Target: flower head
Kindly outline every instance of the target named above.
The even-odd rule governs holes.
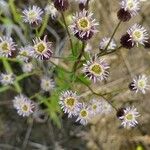
[[[76,93],[76,92],[69,91],[65,91],[61,93],[60,99],[59,103],[65,114],[66,113],[67,113],[69,118],[70,117],[77,115],[78,112],[81,104],[79,101],[79,97]]]
[[[123,127],[127,127],[127,128],[131,127],[135,127],[138,123],[136,119],[138,116],[139,118],[139,113],[138,113],[136,108],[134,106],[132,107],[128,107],[124,109],[124,113],[123,116],[122,116],[118,118],[122,120],[121,126],[122,125]]]
[[[18,59],[22,60],[20,61],[28,62],[30,55],[30,51],[31,53],[32,47],[30,46],[24,46],[26,47],[22,47],[19,49],[19,53],[17,57],[18,57]]]
[[[130,36],[130,40],[132,41],[132,45],[136,44],[138,48],[139,43],[140,44],[144,45],[145,41],[146,43],[148,39],[148,34],[145,28],[138,24],[134,24],[131,28],[129,28],[127,32]]]
[[[25,117],[26,116],[30,116],[33,112],[34,107],[34,103],[29,99],[25,96],[21,94],[17,96],[16,96],[13,101],[13,105],[15,109],[16,109],[18,114],[21,116]]]
[[[7,57],[12,57],[14,53],[16,50],[16,44],[14,43],[12,38],[11,37],[3,36],[4,37],[0,37],[0,56]]]
[[[144,94],[147,92],[145,91],[150,89],[150,85],[148,85],[148,79],[145,75],[141,75],[133,79],[133,81],[132,81],[130,86],[131,90],[137,91],[136,92],[136,93],[140,91],[141,92]]]
[[[51,3],[47,5],[45,9],[45,10],[48,15],[49,13],[52,19],[58,18],[57,17],[59,13],[57,9],[55,8],[53,3]]]
[[[11,73],[9,74],[5,73],[1,73],[3,74],[0,74],[0,82],[2,85],[6,85],[13,84],[14,80],[15,80],[15,76]]]
[[[96,19],[92,19],[93,13],[88,12],[85,10],[82,11],[78,13],[78,11],[73,17],[73,22],[70,26],[70,28],[72,32],[75,36],[81,40],[87,40],[91,38],[94,34],[94,33],[98,32],[96,28],[97,25],[100,25],[94,20]]]
[[[121,19],[119,20],[126,22],[124,21],[129,21],[133,16],[137,15],[140,9],[140,1],[138,0],[121,0],[120,5],[121,5],[121,9],[119,10],[117,16],[118,14],[118,19]]]
[[[92,99],[90,102],[89,108],[91,112],[91,115],[94,116],[102,112],[102,108],[101,110],[102,106],[101,108],[102,104],[101,106],[101,100],[97,99]]]
[[[78,113],[78,117],[76,121],[78,121],[83,125],[87,125],[88,123],[91,119],[91,111],[87,105],[83,103],[82,103],[81,107]]]
[[[68,0],[54,0],[54,4],[55,8],[59,11],[66,11],[68,9],[69,5],[69,4]]]
[[[45,91],[49,91],[52,90],[55,86],[54,80],[53,80],[46,76],[45,76],[41,78],[41,89]]]
[[[42,40],[39,38],[35,38],[37,39],[33,40],[34,45],[32,51],[31,50],[31,55],[32,55],[36,58],[40,59],[41,60],[48,60],[51,56],[53,52],[52,51],[52,43],[51,42],[47,42],[47,36],[44,36],[44,39]]]
[[[23,17],[24,22],[29,23],[31,25],[37,25],[42,22],[42,17],[41,16],[43,13],[42,9],[40,7],[33,5],[34,6],[30,6],[29,8],[24,10],[23,13],[24,14]]]
[[[33,68],[34,68],[32,63],[30,62],[28,63],[24,63],[22,64],[22,68],[23,72],[27,73],[32,72]]]
[[[96,54],[93,58],[90,58],[89,62],[88,60],[86,64],[83,64],[84,68],[83,67],[83,71],[86,75],[88,77],[94,81],[94,83],[98,80],[103,80],[107,78],[109,74],[109,72],[107,70],[110,68],[106,61],[102,59],[97,58]]]
[[[104,50],[109,42],[110,40],[110,38],[104,37],[100,42],[100,43],[99,45],[100,49]],[[114,40],[112,39],[107,49],[110,50],[112,50],[116,48],[116,44]]]

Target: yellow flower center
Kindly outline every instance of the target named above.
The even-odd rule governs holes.
[[[100,75],[102,72],[102,68],[99,64],[95,63],[96,64],[91,65],[90,70],[92,73],[96,75]]]
[[[80,20],[77,22],[77,25],[79,29],[84,31],[89,30],[90,26],[90,24],[89,20],[85,17],[85,18],[78,19]]]
[[[75,98],[71,97],[67,98],[65,101],[66,105],[72,108],[75,104],[75,100],[76,102]]]
[[[142,33],[139,31],[134,31],[133,34],[133,38],[136,40],[140,39],[142,37]]]
[[[30,11],[28,14],[29,21],[30,20],[35,20],[37,17],[37,13],[34,11]]]
[[[46,45],[42,42],[38,44],[35,46],[36,51],[41,54],[46,50]]]
[[[80,113],[81,117],[85,118],[88,114],[88,112],[84,109],[80,111]]]
[[[2,44],[1,42],[1,49],[4,51],[9,51],[10,49],[9,44],[7,42],[3,42]]]
[[[138,83],[138,87],[143,88],[145,87],[146,83],[144,80],[139,80]]]
[[[22,110],[25,112],[27,112],[29,108],[28,107],[25,103],[22,107]]]
[[[26,51],[22,51],[21,55],[26,56],[28,55]]]
[[[127,5],[128,9],[132,9],[134,6],[134,4],[132,0],[128,0]]]
[[[97,105],[93,105],[92,109],[93,108],[95,111],[97,109]]]
[[[131,121],[133,119],[133,115],[129,113],[130,114],[128,114],[125,116],[127,120]]]

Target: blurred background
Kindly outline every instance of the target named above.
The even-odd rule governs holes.
[[[76,123],[74,119],[68,119],[66,115],[59,116],[60,127],[54,123],[50,116],[48,119],[46,114],[43,114],[34,120],[31,118],[26,119],[18,116],[12,105],[11,100],[15,93],[11,91],[6,91],[0,92],[0,150],[150,150],[150,93],[148,91],[146,95],[132,93],[127,87],[135,75],[144,74],[150,76],[150,49],[145,49],[142,47],[138,47],[130,50],[122,49],[114,54],[111,54],[105,57],[109,62],[111,66],[110,71],[111,75],[107,82],[95,85],[92,87],[99,92],[112,91],[112,89],[126,89],[114,95],[112,101],[118,108],[125,106],[132,105],[136,106],[141,115],[139,118],[139,124],[136,128],[128,130],[120,127],[120,123],[116,117],[115,112],[107,116],[98,116],[92,120],[92,122],[87,126],[83,126]],[[119,8],[119,0],[91,0],[89,8],[94,14],[94,17],[100,22],[99,29],[99,33],[93,38],[89,42],[92,47],[92,51],[98,51],[99,41],[104,37],[110,37],[118,22],[116,14]],[[0,12],[1,16],[0,25],[0,34],[7,33],[14,36],[15,40],[21,40],[22,43],[26,44],[26,37],[21,33],[19,24],[16,24],[12,17],[9,0],[0,0]],[[67,54],[67,47],[66,34],[64,29],[59,22],[49,19],[48,25],[45,32],[55,44],[56,49],[54,54]],[[135,23],[139,23],[145,27],[150,34],[150,1],[148,0],[146,2],[142,2],[142,9],[140,13],[130,21],[121,25],[114,38],[118,46],[120,45],[119,39],[127,30],[131,26]],[[36,5],[44,9],[47,4],[47,0],[15,0],[16,11],[21,11],[29,5]],[[38,78],[35,76],[24,80],[21,85],[26,89],[26,93],[37,92],[39,83]],[[70,0],[71,5],[65,16],[69,20],[72,14],[78,10],[78,6],[76,2]],[[83,87],[77,86],[82,91],[84,91],[83,95],[89,99],[90,92]],[[12,65],[16,74],[20,71],[16,63],[12,63]],[[68,67],[68,62],[63,62],[63,67]],[[0,61],[0,71],[3,71],[2,63]],[[8,24],[7,16],[12,22]],[[6,20],[2,22],[2,18]],[[34,30],[30,34],[34,34]]]

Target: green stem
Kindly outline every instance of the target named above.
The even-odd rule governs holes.
[[[72,69],[74,73],[76,72],[78,65],[79,64],[83,54],[84,54],[85,44],[85,42],[82,43],[82,48],[80,53],[78,57],[76,62],[74,63],[73,68],[74,69]]]
[[[107,51],[107,49],[111,42],[119,27],[122,21],[119,21],[119,22],[114,30],[114,31],[107,45],[104,50],[105,51]],[[96,56],[100,57],[101,55],[101,53],[97,53],[99,54]]]
[[[44,18],[43,23],[41,27],[38,35],[39,35],[40,38],[43,34],[47,26],[49,18],[49,14],[46,13]]]
[[[66,22],[65,17],[63,12],[61,12],[62,17],[66,30],[67,33],[69,38],[70,44],[71,50],[72,48],[72,54],[73,52],[73,43],[71,37],[71,35],[69,31],[68,26]],[[74,54],[73,53],[73,55],[74,55]]]

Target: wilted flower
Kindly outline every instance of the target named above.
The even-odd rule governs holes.
[[[24,63],[22,64],[22,68],[23,72],[27,73],[32,72],[33,68],[34,68],[32,63],[31,62],[29,63]]]
[[[59,13],[57,9],[55,8],[53,3],[51,3],[47,5],[45,9],[45,10],[48,15],[49,13],[52,19],[56,19]]]
[[[103,59],[97,58],[96,54],[94,57],[90,58],[90,60],[85,63],[87,64],[83,64],[84,68],[83,67],[83,71],[86,75],[88,77],[92,80],[94,81],[94,83],[98,80],[102,80],[107,79],[107,78],[109,74],[108,69],[110,68],[106,61]]]
[[[49,91],[53,89],[55,86],[54,80],[49,78],[50,77],[45,76],[41,78],[41,89],[45,91]]]
[[[19,50],[18,56],[17,56],[19,60],[20,58],[21,61],[28,62],[30,55],[30,51],[31,53],[32,47],[30,46],[24,46],[26,47],[21,47]]]
[[[97,31],[98,33],[98,30],[96,28],[97,25],[100,25],[94,20],[96,19],[92,19],[93,13],[88,12],[85,10],[82,11],[78,13],[78,11],[73,17],[73,22],[70,26],[70,28],[72,32],[75,36],[81,40],[87,40],[91,38]]]
[[[130,89],[134,91],[136,91],[136,93],[140,91],[141,92],[144,94],[147,92],[145,91],[150,89],[150,85],[148,85],[148,79],[145,75],[141,75],[137,77],[133,79],[133,80],[130,85]]]
[[[54,4],[55,8],[59,11],[66,11],[68,9],[69,5],[68,0],[54,0]]]
[[[134,106],[132,107],[128,107],[124,109],[124,113],[123,116],[122,116],[118,118],[122,120],[121,126],[122,125],[123,127],[127,127],[127,128],[131,127],[135,127],[138,123],[136,119],[138,116],[139,118],[139,113],[138,113],[136,108]]]
[[[69,91],[65,91],[61,93],[60,99],[59,103],[61,107],[64,112],[64,113],[68,113],[68,117],[71,117],[77,115],[78,112],[81,104],[79,101],[79,97],[76,93],[76,92]]]
[[[21,116],[25,117],[26,115],[28,117],[29,116],[33,113],[34,105],[34,104],[30,99],[25,96],[21,94],[17,96],[16,96],[13,101],[13,105],[15,109],[16,109],[18,114]]]
[[[87,125],[91,119],[91,111],[87,105],[83,103],[82,104],[82,105],[79,112],[78,113],[78,117],[76,121],[78,121],[83,125]]]
[[[36,58],[40,59],[41,60],[48,60],[51,56],[53,52],[52,51],[52,44],[51,42],[47,42],[47,36],[44,36],[44,39],[42,40],[39,38],[35,38],[37,39],[33,40],[34,45],[32,51],[31,50],[31,55],[35,57]]]
[[[42,17],[41,16],[43,13],[42,9],[40,7],[33,5],[34,6],[30,6],[27,10],[26,8],[23,12],[23,15],[24,13],[23,18],[24,22],[28,23],[33,26],[36,25],[36,26],[40,24],[42,21]]]
[[[11,72],[10,74],[6,73],[2,73],[1,75],[0,73],[0,82],[2,85],[6,85],[13,84],[15,79],[15,77]]]
[[[104,50],[108,44],[110,40],[110,38],[104,37],[100,42],[99,46],[101,50]],[[107,49],[110,50],[112,50],[116,48],[116,44],[114,40],[112,39]]]
[[[0,56],[7,57],[12,57],[14,53],[16,50],[16,44],[14,43],[12,38],[11,37],[3,36],[4,37],[0,37]]]
[[[121,9],[118,11],[117,16],[118,14],[118,19],[121,19],[119,20],[126,22],[124,21],[129,21],[133,16],[137,15],[137,14],[140,9],[140,1],[138,0],[121,0],[120,5],[121,5]]]

